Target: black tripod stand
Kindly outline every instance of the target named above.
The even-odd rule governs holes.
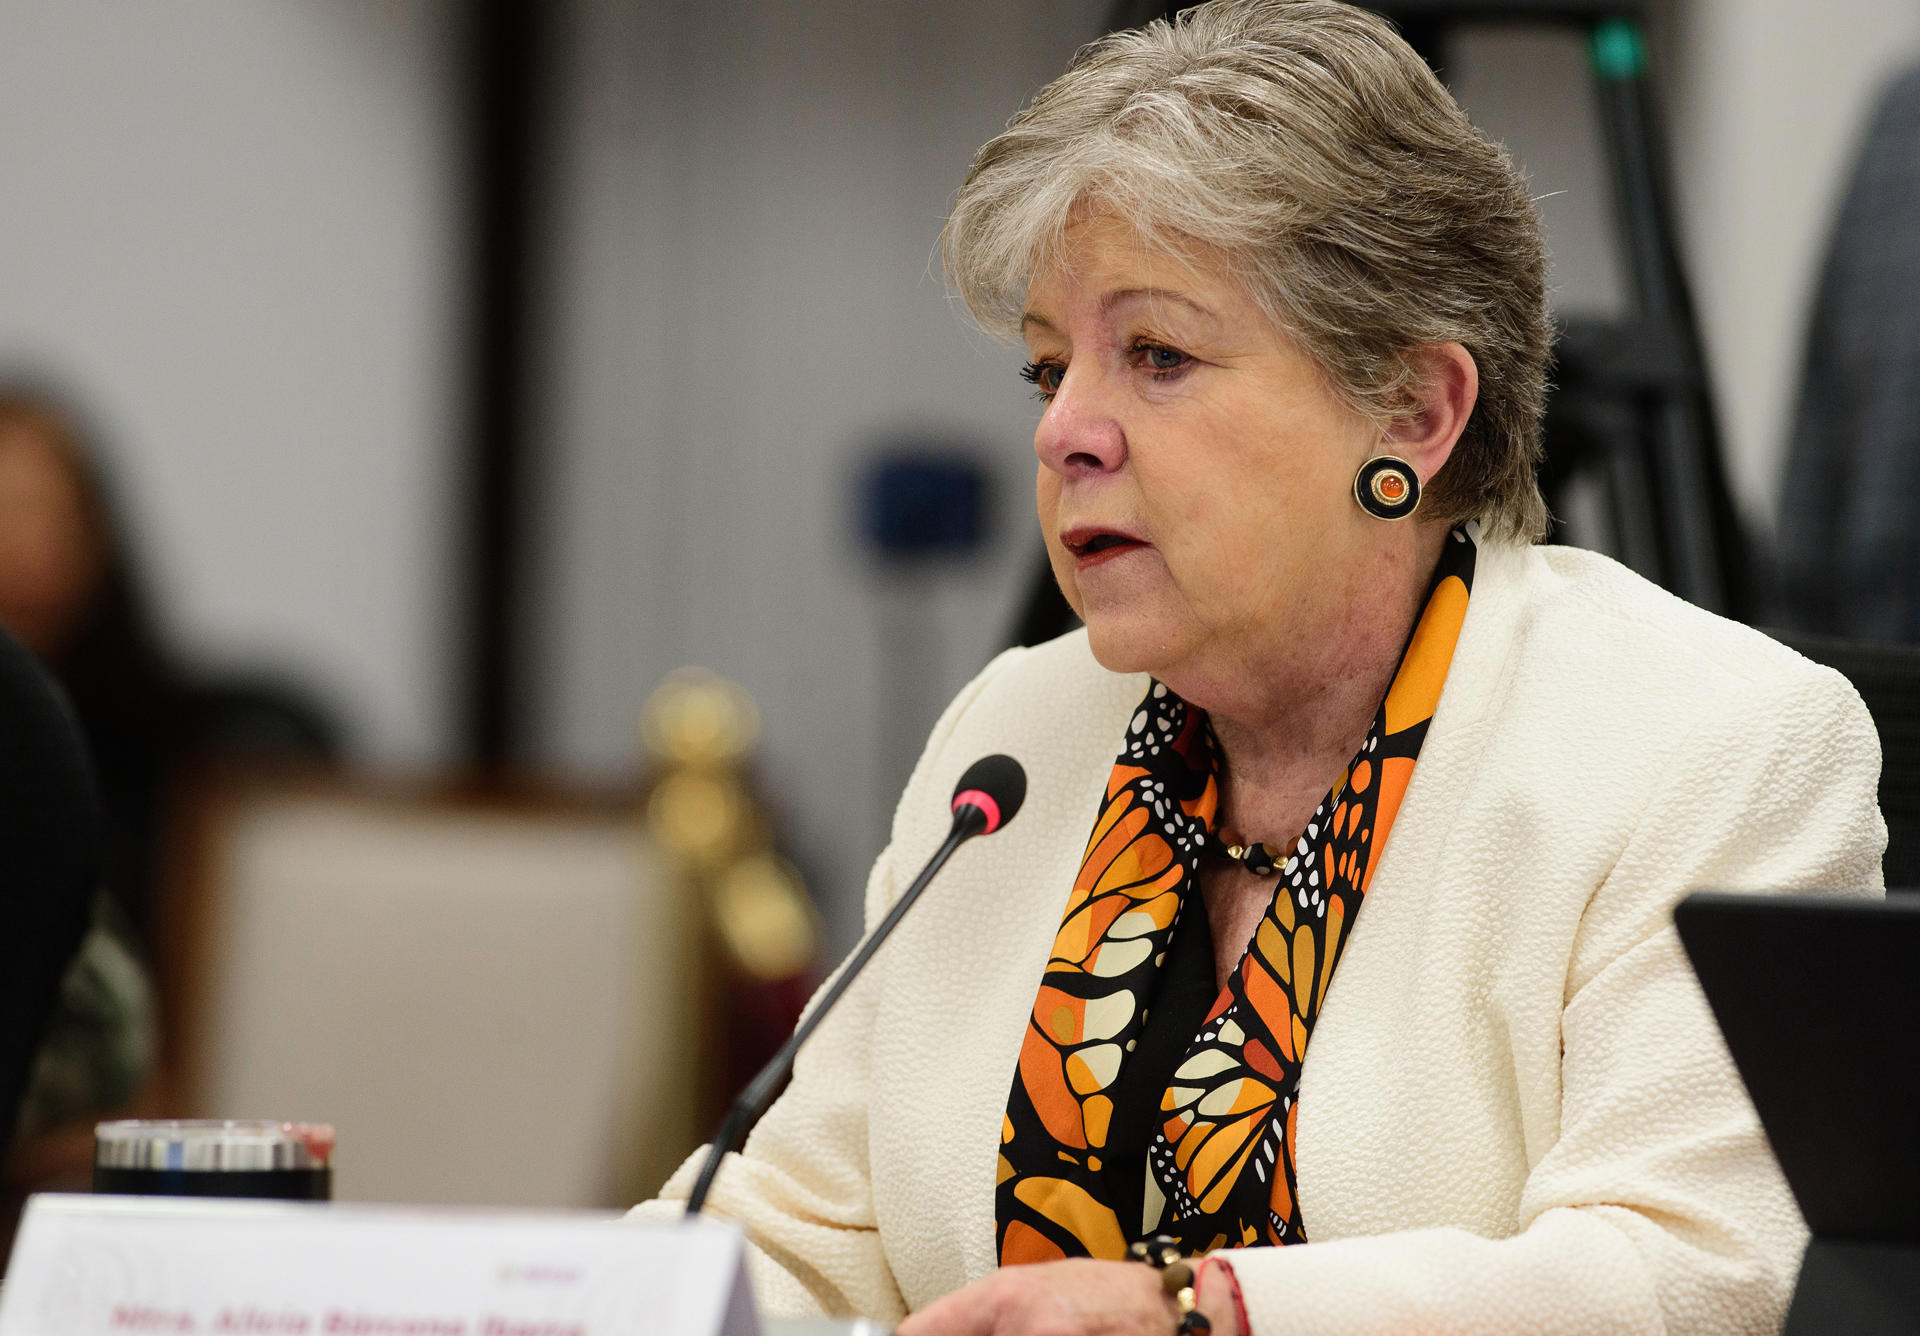
[[[1750,614],[1753,594],[1744,538],[1728,491],[1697,321],[1678,253],[1654,108],[1647,84],[1641,4],[1631,0],[1389,0],[1374,6],[1397,22],[1410,43],[1438,69],[1448,30],[1465,23],[1521,22],[1572,25],[1585,32],[1613,188],[1615,216],[1634,306],[1623,319],[1563,321],[1556,351],[1556,389],[1547,416],[1543,486],[1554,509],[1582,474],[1595,478],[1606,496],[1613,553],[1639,572],[1704,608],[1740,618]]]
[[[1442,54],[1449,33],[1461,25],[1499,22],[1573,25],[1586,33],[1614,194],[1614,211],[1633,300],[1631,312],[1620,319],[1563,321],[1556,348],[1555,391],[1547,414],[1542,484],[1551,508],[1563,514],[1570,490],[1591,479],[1605,499],[1606,547],[1630,567],[1703,608],[1740,618],[1751,615],[1753,598],[1745,542],[1725,479],[1698,326],[1676,246],[1655,114],[1646,80],[1645,43],[1638,0],[1384,0],[1372,6],[1395,21],[1411,45],[1444,74]],[[1044,568],[1031,591],[1016,634],[1021,643],[1036,643],[1073,625],[1071,614]],[[1110,27],[1134,26],[1188,7],[1167,0],[1119,0]]]

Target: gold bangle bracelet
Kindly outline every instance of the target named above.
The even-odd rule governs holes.
[[[1129,1248],[1129,1257],[1155,1268],[1159,1272],[1163,1292],[1174,1302],[1177,1312],[1175,1336],[1209,1336],[1212,1328],[1210,1319],[1198,1310],[1195,1292],[1196,1273],[1192,1265],[1182,1258],[1174,1240],[1163,1234],[1147,1240],[1134,1242]]]

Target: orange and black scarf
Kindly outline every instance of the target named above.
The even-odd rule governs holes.
[[[1446,545],[1424,608],[1365,741],[1279,864],[1272,903],[1198,1032],[1177,1036],[1184,1047],[1150,1121],[1138,1218],[1122,1219],[1108,1166],[1116,1084],[1141,1038],[1184,913],[1204,916],[1196,875],[1206,843],[1216,840],[1219,753],[1204,714],[1155,682],[1132,718],[1038,991],[1003,1124],[996,1204],[998,1253],[1002,1265],[1078,1256],[1121,1259],[1129,1241],[1161,1232],[1175,1236],[1186,1253],[1304,1241],[1295,1177],[1296,1091],[1304,1053],[1332,974],[1388,838],[1447,675],[1473,583],[1475,547],[1467,532],[1456,530]]]

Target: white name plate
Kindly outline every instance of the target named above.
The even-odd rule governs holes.
[[[636,1336],[759,1336],[738,1232],[725,1224],[632,1222],[615,1213],[538,1214],[196,1199],[39,1195],[27,1207],[0,1298],[0,1336]]]

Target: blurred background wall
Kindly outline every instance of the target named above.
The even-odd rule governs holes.
[[[537,8],[545,26],[526,392],[525,534],[515,646],[524,668],[517,760],[564,774],[622,781],[638,770],[637,704],[670,668],[697,661],[744,683],[761,702],[764,786],[843,946],[903,761],[884,711],[928,723],[949,693],[1004,642],[1038,549],[1029,529],[1031,403],[1013,374],[1019,358],[972,333],[946,296],[932,255],[943,209],[974,148],[1103,24],[1105,0],[950,3],[559,0]],[[450,0],[171,0],[167,5],[0,0],[0,366],[43,369],[77,390],[105,427],[115,474],[174,641],[195,664],[273,666],[314,686],[347,724],[356,761],[385,774],[439,769],[469,754],[461,723],[470,385],[468,8]],[[1920,11],[1905,0],[1689,0],[1658,11],[1652,58],[1666,101],[1686,256],[1702,308],[1734,484],[1751,523],[1769,522],[1811,279],[1866,106],[1886,74],[1920,48]],[[1529,165],[1549,225],[1562,307],[1604,310],[1620,296],[1577,41],[1506,31],[1463,40],[1449,70],[1469,107]],[[924,438],[975,450],[994,481],[993,529],[981,556],[913,573],[880,572],[857,543],[852,482],[875,445]]]
[[[933,249],[947,204],[975,149],[1102,24],[1106,0],[988,0],[975,4],[902,5],[889,0],[739,0],[695,7],[570,0],[555,45],[566,88],[556,130],[550,287],[538,393],[543,479],[539,501],[533,750],[547,764],[619,776],[633,767],[632,721],[648,689],[676,665],[699,662],[746,685],[761,702],[766,783],[802,865],[824,891],[837,941],[849,941],[866,864],[881,845],[907,757],[885,742],[891,668],[927,666],[903,703],[925,729],[946,699],[1004,643],[1039,546],[1030,518],[1033,403],[1014,374],[1017,358],[972,332],[946,294]],[[916,575],[880,574],[859,547],[855,483],[865,454],[892,441],[940,439],[977,451],[998,485],[991,541],[978,560]]]
[[[0,0],[0,371],[52,376],[97,417],[141,560],[171,636],[196,664],[219,669],[269,667],[322,693],[347,726],[364,761],[388,768],[441,765],[458,755],[448,685],[456,648],[453,528],[459,489],[462,234],[454,0],[176,0],[149,6],[98,0]]]

